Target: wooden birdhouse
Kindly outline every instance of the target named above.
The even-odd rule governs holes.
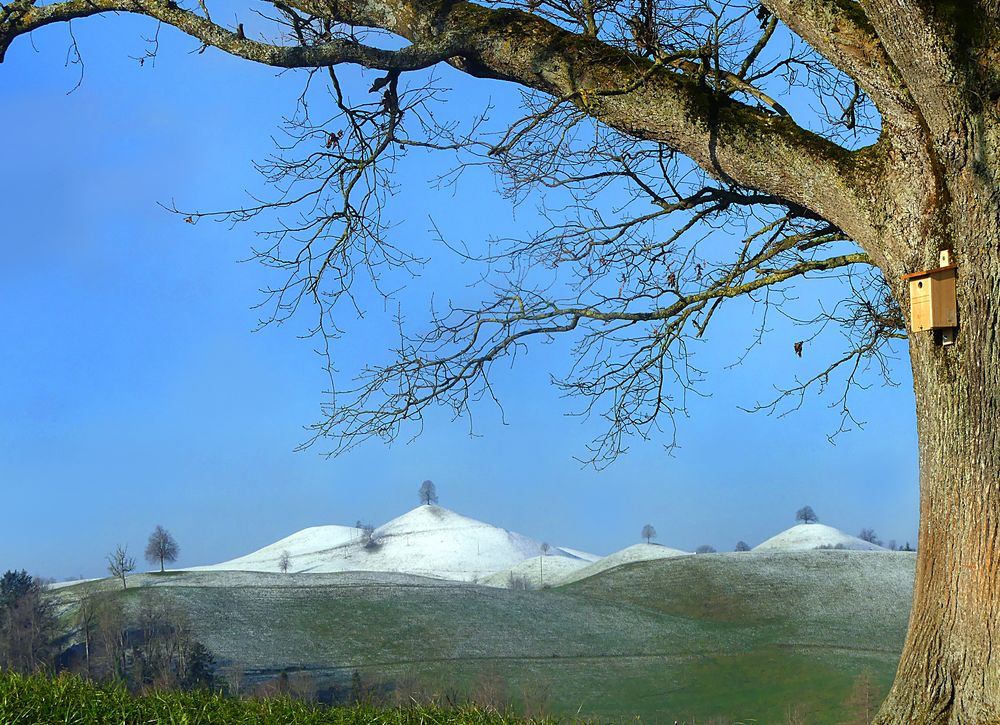
[[[911,331],[916,332],[931,330],[946,330],[944,342],[950,342],[954,328],[958,325],[957,314],[956,287],[957,265],[952,264],[950,252],[946,249],[939,254],[939,268],[906,274],[901,278],[908,280],[910,297]]]

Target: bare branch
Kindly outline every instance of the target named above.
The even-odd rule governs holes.
[[[371,23],[409,39],[412,44],[398,51],[385,51],[344,37],[309,46],[277,46],[248,39],[240,32],[226,29],[167,0],[69,0],[45,6],[16,5],[0,26],[0,55],[14,37],[49,24],[114,10],[144,14],[176,27],[204,43],[241,57],[279,67],[317,67],[349,62],[389,70],[421,69],[447,58],[472,75],[506,79],[571,102],[587,114],[634,137],[662,142],[684,153],[711,174],[726,181],[757,188],[809,208],[863,242],[873,238],[860,182],[870,182],[870,163],[855,164],[855,154],[800,127],[786,117],[777,117],[739,102],[693,78],[589,36],[572,33],[531,14],[513,10],[487,8],[467,2],[439,4],[426,0],[407,0],[403,3],[412,13],[390,13],[373,0],[359,0],[323,10],[317,2],[297,2],[292,5],[334,21]],[[739,91],[750,92],[754,86],[735,75],[727,75],[729,85],[740,84]]]

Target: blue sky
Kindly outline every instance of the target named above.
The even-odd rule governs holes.
[[[564,416],[575,407],[549,385],[549,373],[566,369],[565,346],[537,346],[497,378],[507,424],[489,404],[476,408],[475,437],[444,410],[431,416],[421,437],[389,446],[374,440],[337,459],[293,450],[319,413],[325,375],[311,343],[300,339],[307,317],[255,333],[260,288],[276,279],[256,263],[246,263],[253,229],[206,222],[188,226],[158,204],[202,210],[238,205],[262,186],[250,163],[267,155],[281,117],[292,112],[303,78],[227,58],[218,52],[192,53],[193,43],[164,28],[156,65],[135,62],[153,25],[127,18],[96,18],[73,26],[86,63],[82,86],[72,93],[80,68],[65,65],[68,31],[57,26],[16,42],[0,69],[0,117],[4,118],[6,173],[0,183],[4,260],[0,268],[0,493],[5,511],[0,529],[0,569],[17,568],[56,578],[102,575],[105,554],[121,542],[138,555],[155,524],[171,529],[181,545],[180,566],[224,561],[309,525],[387,520],[415,506],[421,480],[435,480],[443,506],[554,543],[605,554],[639,540],[642,524],[654,523],[664,544],[690,549],[704,543],[728,550],[741,538],[752,545],[793,524],[794,510],[809,502],[823,521],[852,533],[870,525],[885,539],[916,542],[917,466],[912,384],[903,345],[895,369],[898,388],[874,388],[857,396],[852,409],[867,427],[827,442],[838,421],[829,399],[810,397],[801,411],[781,419],[740,411],[839,349],[813,346],[801,361],[790,352],[796,333],[777,326],[768,343],[739,368],[729,369],[755,320],[749,304],[723,321],[697,355],[710,375],[679,431],[681,448],[667,456],[661,439],[633,441],[630,453],[603,472],[581,467],[574,459],[596,432],[594,423]],[[416,316],[430,291],[445,297],[464,273],[430,232],[431,220],[453,237],[480,244],[487,233],[515,234],[532,215],[497,197],[490,179],[470,180],[456,192],[434,192],[411,164],[390,207],[407,239],[436,261],[407,296]],[[384,354],[387,313],[375,304],[364,324],[347,320],[353,334],[341,357],[346,368]],[[502,85],[464,82],[454,74],[449,113],[481,108],[489,100],[506,109],[517,97]],[[818,293],[804,286],[797,294],[807,301]]]

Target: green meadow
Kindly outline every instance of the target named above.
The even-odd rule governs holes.
[[[810,723],[842,723],[849,717],[847,701],[865,673],[877,698],[890,684],[906,632],[914,564],[913,554],[889,552],[814,551],[702,555],[630,564],[566,586],[532,591],[516,591],[409,577],[348,574],[269,574],[201,572],[135,576],[125,592],[111,581],[89,582],[54,590],[66,623],[80,599],[101,590],[114,593],[131,617],[153,604],[184,612],[196,636],[215,654],[221,676],[237,667],[249,682],[268,680],[282,672],[308,678],[319,687],[345,687],[358,676],[401,701],[461,703],[481,699],[484,692],[519,713],[593,718],[606,722],[735,722],[782,723],[800,716]]]

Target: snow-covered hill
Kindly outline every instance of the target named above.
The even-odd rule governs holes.
[[[884,551],[884,548],[848,534],[833,527],[817,523],[796,525],[778,534],[755,547],[753,551],[800,551],[824,548],[840,548],[852,550]]]
[[[375,529],[372,539],[368,541],[361,530],[352,527],[326,526],[306,529],[245,556],[218,564],[192,569],[278,572],[282,552],[289,552],[289,572],[324,573],[350,571],[390,572],[463,581],[475,581],[536,556],[541,552],[542,542],[461,515],[443,507],[423,505]],[[581,559],[558,548],[551,548],[548,558]]]
[[[422,505],[375,529],[371,539],[360,528],[332,525],[307,528],[249,554],[217,564],[190,569],[208,571],[280,572],[282,556],[287,552],[289,573],[375,572],[474,582],[507,588],[512,577],[531,586],[568,584],[627,563],[687,555],[684,551],[649,543],[636,544],[603,558],[568,547],[551,547],[542,558],[542,542],[462,515],[440,506]],[[880,547],[823,524],[799,524],[761,543],[754,551],[799,551],[837,547],[854,550],[885,551]]]
[[[688,552],[660,545],[647,543],[641,543],[633,545],[602,558],[588,565],[569,572],[559,583],[562,584],[580,580],[621,565],[635,562],[690,555]]]

